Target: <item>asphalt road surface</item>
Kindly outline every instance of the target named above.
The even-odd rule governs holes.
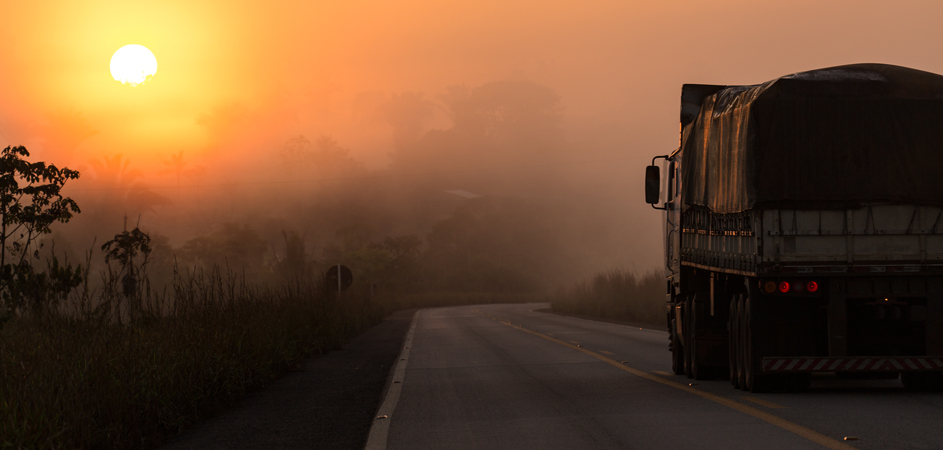
[[[537,312],[547,304],[488,305],[420,310],[415,316],[380,407],[370,431],[367,449],[602,449],[676,449],[943,448],[943,394],[906,392],[897,380],[843,380],[827,375],[814,377],[810,390],[803,393],[752,394],[733,389],[727,380],[697,381],[671,374],[666,331],[619,325]]]

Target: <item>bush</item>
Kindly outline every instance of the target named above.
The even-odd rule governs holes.
[[[218,271],[177,274],[171,292],[164,296],[145,292],[140,315],[132,317],[115,273],[93,298],[87,294],[73,303],[72,313],[58,311],[12,318],[0,332],[0,448],[153,448],[166,436],[234,402],[247,391],[258,388],[298,364],[302,359],[337,348],[349,338],[381,320],[386,313],[363,297],[328,294],[315,283],[298,279],[277,289],[248,286],[242,279]]]
[[[584,315],[641,322],[662,326],[665,321],[665,281],[658,271],[654,270],[639,276],[635,273],[625,270],[613,270],[595,276],[592,280],[578,284],[572,288],[557,293],[551,301],[552,310],[560,313]]]

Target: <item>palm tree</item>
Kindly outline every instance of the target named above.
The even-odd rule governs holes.
[[[175,175],[177,179],[177,187],[181,186],[181,177],[199,177],[205,173],[205,167],[199,165],[188,167],[189,163],[184,158],[182,150],[179,153],[171,155],[169,160],[164,161],[164,165],[168,167],[158,173],[163,174],[167,174],[171,173]]]

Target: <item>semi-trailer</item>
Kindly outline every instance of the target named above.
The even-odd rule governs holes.
[[[685,84],[682,88],[680,146],[668,155],[654,157],[646,172],[646,201],[663,212],[665,245],[666,315],[673,373],[699,379],[728,377],[734,387],[754,392],[806,389],[814,372],[833,372],[844,377],[899,377],[906,388],[935,390],[943,387],[943,75],[885,64],[855,64],[791,74],[758,85],[734,86]]]

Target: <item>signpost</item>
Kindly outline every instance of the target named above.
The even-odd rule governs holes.
[[[333,290],[333,286],[336,286],[337,292],[341,292],[349,288],[353,281],[352,273],[350,269],[345,266],[339,264],[332,267],[325,274],[325,287]]]

